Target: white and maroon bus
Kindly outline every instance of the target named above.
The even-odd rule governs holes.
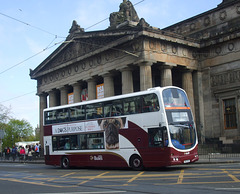
[[[183,89],[171,86],[169,87],[158,87],[139,92],[77,103],[69,105],[48,108],[44,110],[44,147],[45,163],[48,165],[58,165],[63,168],[67,168],[71,166],[98,167],[130,167],[136,170],[140,170],[144,167],[156,167],[176,165],[195,162],[199,159],[197,151],[198,141],[193,117],[187,96]]]

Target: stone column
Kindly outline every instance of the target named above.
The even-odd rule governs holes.
[[[160,67],[161,73],[161,85],[162,87],[167,86],[172,86],[172,66],[166,65],[164,65]]]
[[[65,85],[64,87],[61,87],[60,90],[60,103],[61,105],[65,105],[68,104],[68,89]]]
[[[195,118],[195,111],[194,100],[193,85],[192,70],[186,70],[182,75],[182,84],[183,88],[186,92],[187,93],[190,104],[192,111],[192,112]]]
[[[91,100],[96,99],[96,80],[94,79],[89,79],[88,81],[87,79],[88,89],[88,100]]]
[[[56,90],[53,90],[49,91],[49,107],[52,107],[57,106],[57,99],[55,98],[57,98],[56,94]]]
[[[40,132],[40,144],[43,145],[44,145],[43,142],[44,131],[43,126],[43,111],[46,107],[47,109],[47,94],[45,93],[41,93],[43,94],[39,94],[39,109],[40,107],[39,114],[39,120],[40,124],[39,122]]]
[[[107,97],[114,96],[115,92],[114,94],[114,82],[112,74],[108,73],[103,75],[104,81],[104,97]]]
[[[193,85],[194,91],[195,113],[195,121],[198,133],[198,140],[201,142],[199,143],[204,143],[205,141],[205,125],[204,108],[204,104],[203,87],[203,83],[202,72],[198,72],[200,71],[196,72],[193,72]]]
[[[75,83],[73,84],[72,84],[74,96],[74,103],[79,102],[81,102],[81,98],[82,86],[80,83]]]
[[[126,68],[120,69],[122,76],[122,94],[132,93],[134,91],[133,88],[133,82],[132,69],[127,67]]]
[[[145,90],[149,88],[152,88],[152,74],[151,67],[152,63],[148,62],[141,62],[143,63],[139,64],[140,68],[140,89],[141,91]]]

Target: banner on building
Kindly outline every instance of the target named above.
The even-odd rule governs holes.
[[[98,84],[100,85],[96,85],[96,98],[99,99],[104,98],[104,84]]]
[[[74,93],[69,93],[68,96],[68,104],[73,104],[74,102]]]
[[[81,100],[84,101],[88,100],[88,93],[87,89],[83,89],[81,93]]]

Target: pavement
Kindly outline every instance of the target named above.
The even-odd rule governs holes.
[[[195,163],[200,164],[209,164],[226,163],[240,163],[240,153],[238,154],[226,154],[214,153],[210,153],[206,155],[199,155],[199,160]],[[30,161],[26,160],[27,161],[21,160],[18,159],[20,158],[16,158],[16,159],[14,162],[11,157],[9,160],[3,159],[5,158],[0,157],[0,163],[30,163],[39,164],[43,164],[45,163],[43,157],[37,158]]]

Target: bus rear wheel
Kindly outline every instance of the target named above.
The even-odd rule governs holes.
[[[132,157],[131,155],[130,161],[130,165],[133,170],[142,170],[143,168],[143,163],[141,157],[137,155],[133,155]]]
[[[70,168],[69,167],[70,162],[68,158],[69,157],[63,157],[61,161],[61,168],[66,169]]]

